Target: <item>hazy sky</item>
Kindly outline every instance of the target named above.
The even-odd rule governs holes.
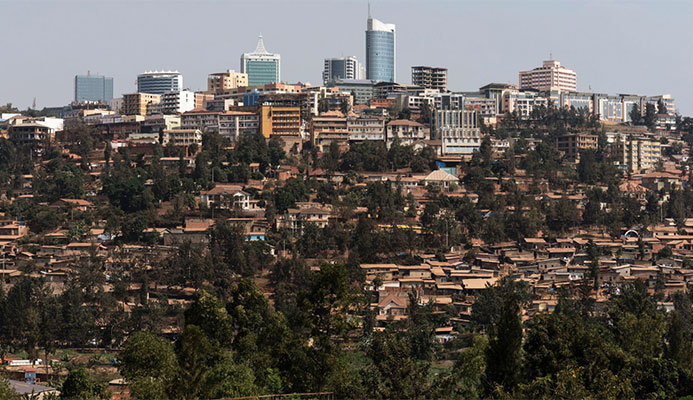
[[[183,73],[185,86],[194,90],[206,89],[206,74],[239,68],[240,54],[255,49],[258,34],[262,32],[267,49],[282,56],[282,81],[293,83],[300,81],[320,84],[323,58],[354,54],[364,63],[367,0],[259,1],[204,0],[176,1],[118,1],[0,0],[0,105],[10,101],[24,109],[35,96],[38,107],[64,105],[73,99],[73,76],[89,71],[114,77],[114,95],[133,92],[136,74],[151,69],[176,69]],[[444,1],[371,0],[372,17],[397,25],[397,81],[410,83],[410,66],[422,64],[448,67],[450,89],[472,91],[490,82],[518,83],[518,71],[536,67],[550,55],[578,73],[578,90],[609,93],[672,94],[682,115],[693,115],[693,82],[691,42],[693,38],[693,1],[566,0]]]

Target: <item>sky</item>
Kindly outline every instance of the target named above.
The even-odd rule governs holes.
[[[324,58],[354,55],[364,64],[367,0],[265,0],[245,1],[223,0],[88,0],[0,0],[0,105],[10,102],[24,109],[36,99],[37,108],[68,104],[74,96],[74,75],[90,73],[114,77],[114,96],[135,91],[136,74],[149,70],[173,69],[182,72],[186,89],[205,90],[207,74],[239,68],[240,54],[254,50],[261,32],[268,51],[281,54],[283,82],[320,84]],[[420,0],[371,0],[372,17],[397,25],[397,82],[410,83],[410,69],[414,64],[448,67],[450,90],[473,91],[490,82],[518,83],[518,71],[532,69],[551,56],[578,73],[578,90],[612,94],[625,93],[652,95],[668,93],[675,97],[679,113],[693,116],[693,54],[691,50],[693,0]]]

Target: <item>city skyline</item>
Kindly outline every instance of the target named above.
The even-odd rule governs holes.
[[[410,68],[415,65],[437,65],[449,69],[448,87],[452,90],[471,91],[491,82],[517,83],[518,72],[532,68],[549,58],[549,53],[579,74],[578,90],[604,93],[673,94],[682,115],[693,114],[693,96],[685,90],[693,81],[685,69],[689,58],[670,40],[685,33],[685,17],[693,8],[690,4],[674,1],[653,4],[617,1],[606,2],[582,1],[559,5],[544,1],[518,3],[506,1],[484,2],[405,2],[405,8],[392,1],[372,2],[372,17],[398,25],[396,74],[402,83],[410,83]],[[261,32],[271,44],[272,52],[282,54],[282,82],[293,83],[300,81],[320,85],[323,61],[327,57],[353,55],[365,63],[364,22],[367,18],[367,2],[356,1],[320,3],[313,1],[296,2],[289,6],[279,2],[263,1],[242,5],[207,0],[192,7],[190,2],[165,3],[173,16],[186,16],[185,22],[193,27],[216,26],[224,11],[234,7],[249,15],[265,11],[261,24],[237,20],[233,34],[196,35],[184,34],[165,24],[156,27],[163,34],[150,36],[146,46],[127,40],[130,34],[79,37],[85,49],[76,54],[65,53],[63,49],[46,48],[41,52],[29,52],[27,43],[9,43],[4,47],[18,59],[5,64],[0,82],[0,104],[10,102],[22,108],[29,106],[36,97],[38,108],[67,104],[73,96],[73,76],[86,69],[114,77],[114,97],[134,91],[136,75],[144,70],[177,69],[184,75],[187,89],[205,90],[207,74],[226,69],[239,70],[238,57]],[[95,3],[40,1],[21,2],[4,1],[3,8],[8,17],[0,30],[7,37],[12,37],[12,31],[23,25],[34,42],[42,37],[40,27],[54,31],[56,36],[74,37],[79,27],[72,22],[82,18],[82,31],[101,29],[122,29],[124,19],[134,3],[105,1]],[[293,26],[287,33],[280,20],[309,11],[341,16],[337,21],[312,23],[309,30],[315,33],[329,28],[333,35],[305,36],[306,27]],[[639,22],[647,32],[667,32],[633,40],[619,40],[616,48],[606,33],[637,27]],[[162,7],[162,2],[150,1],[140,6],[126,26],[136,26]],[[594,24],[610,24],[607,31],[593,30],[578,24],[566,26],[560,20],[567,15],[592,18]],[[525,30],[526,38],[515,45],[517,34],[512,35],[513,28]],[[95,17],[105,11],[114,17],[109,21],[94,21]],[[58,60],[47,69],[40,60]],[[491,24],[497,24],[501,33],[489,32]],[[557,35],[537,36],[538,32],[561,32]],[[453,23],[464,25],[466,30],[454,29]],[[47,7],[55,12],[36,14]],[[486,35],[472,34],[480,28]],[[475,40],[464,40],[468,34]]]

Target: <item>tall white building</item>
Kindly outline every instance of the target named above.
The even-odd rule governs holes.
[[[552,91],[555,90],[571,92],[577,91],[577,75],[575,71],[561,66],[560,62],[556,60],[548,60],[543,62],[542,66],[533,69],[529,71],[523,71],[519,73],[520,90]]]
[[[481,139],[481,135],[478,123],[477,110],[436,110],[434,113],[434,125],[435,139],[441,139],[442,155],[471,155],[474,149],[480,149]]]
[[[324,85],[337,79],[365,79],[365,68],[358,60],[355,56],[347,56],[349,57],[331,58],[325,59],[324,63],[323,78]]]
[[[167,92],[161,95],[161,99],[159,105],[159,110],[164,114],[177,114],[186,112],[195,109],[196,101],[195,91],[183,90],[181,91],[175,91]]]

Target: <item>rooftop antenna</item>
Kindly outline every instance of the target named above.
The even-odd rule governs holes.
[[[550,50],[550,60],[553,60],[552,52]]]
[[[371,11],[370,0],[368,3],[368,19],[371,19]]]

